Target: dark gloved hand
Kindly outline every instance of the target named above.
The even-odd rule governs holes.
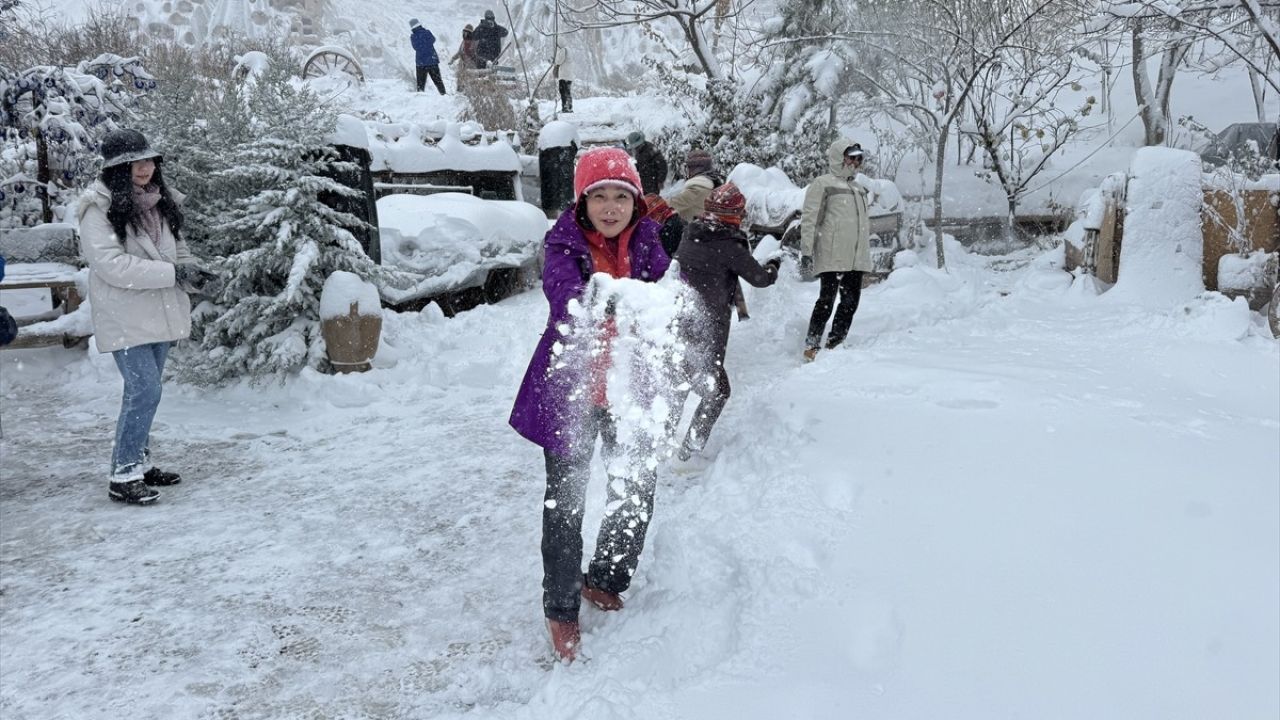
[[[802,278],[809,278],[813,276],[813,260],[812,256],[805,255],[800,258],[799,272]]]
[[[214,296],[220,292],[222,285],[221,277],[192,263],[175,264],[175,284],[186,293],[210,296]]]
[[[776,275],[780,268],[782,261],[781,257],[775,257],[766,261],[765,265],[766,269],[771,269]]]

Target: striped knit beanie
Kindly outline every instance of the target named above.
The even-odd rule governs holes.
[[[698,149],[690,151],[686,157],[685,166],[685,178],[709,172],[713,168],[714,164],[712,156],[707,151]]]
[[[704,203],[705,213],[722,223],[733,225],[740,225],[746,215],[746,201],[745,197],[734,183],[728,182],[712,190]]]

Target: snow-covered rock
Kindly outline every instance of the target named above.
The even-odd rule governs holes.
[[[536,206],[518,201],[485,200],[463,193],[440,193],[426,196],[402,194],[388,195],[378,200],[382,259],[386,264],[426,276],[424,284],[411,290],[403,299],[429,296],[440,292],[481,285],[490,269],[501,267],[519,267],[535,261],[547,228],[546,216]],[[397,292],[388,290],[390,300]]]
[[[1112,301],[1132,302],[1154,308],[1169,307],[1193,298],[1205,291],[1202,276],[1202,239],[1200,211],[1203,202],[1200,159],[1193,152],[1160,147],[1147,147],[1138,150],[1133,159],[1128,183],[1126,217],[1117,281],[1106,297]]]

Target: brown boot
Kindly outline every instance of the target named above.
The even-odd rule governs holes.
[[[588,601],[601,610],[606,611],[616,611],[623,609],[623,601],[619,594],[612,593],[605,590],[590,586],[584,574],[582,588],[582,596]]]
[[[547,618],[547,622],[554,651],[560,659],[570,662],[575,660],[577,651],[581,641],[580,629],[578,621],[558,621]]]

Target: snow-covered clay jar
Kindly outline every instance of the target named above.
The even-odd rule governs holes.
[[[382,322],[380,297],[376,287],[350,272],[336,271],[326,279],[320,298],[321,329],[329,360],[338,372],[363,372],[370,369],[372,359],[377,352]]]

